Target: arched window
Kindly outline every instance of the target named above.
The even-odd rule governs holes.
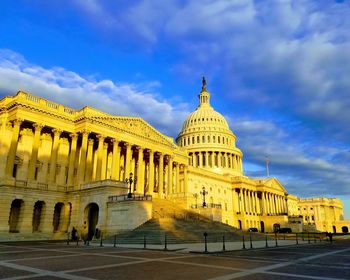
[[[208,142],[209,144],[210,142],[210,138],[209,134],[207,138]]]
[[[202,136],[202,143],[205,143],[205,136]]]
[[[195,144],[195,137],[193,135],[192,140],[192,144]]]
[[[220,136],[218,136],[218,143],[220,143]]]
[[[213,143],[216,143],[216,140],[214,135],[213,138]]]
[[[200,136],[197,136],[197,143],[200,143]]]

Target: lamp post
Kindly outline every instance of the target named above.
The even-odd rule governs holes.
[[[127,198],[132,198],[132,183],[134,182],[133,178],[133,174],[134,173],[130,172],[129,176],[130,177],[125,180],[127,184],[128,182],[129,186],[129,192]]]
[[[201,192],[200,193],[203,197],[203,205],[202,203],[203,207],[203,208],[207,206],[206,205],[205,197],[208,193],[205,189],[205,187],[203,187]]]

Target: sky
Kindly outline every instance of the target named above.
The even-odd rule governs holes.
[[[237,145],[244,153],[243,163],[246,176],[261,177],[266,176],[265,160],[268,156],[270,176],[275,177],[283,184],[289,193],[302,197],[337,197],[343,200],[346,219],[350,217],[350,1],[312,0],[164,0],[119,0],[50,0],[2,0],[0,6],[0,97],[14,94],[20,89],[77,109],[89,105],[115,115],[140,116],[163,133],[176,138],[187,115],[197,107],[202,75],[206,77],[213,107],[225,116],[238,139]]]

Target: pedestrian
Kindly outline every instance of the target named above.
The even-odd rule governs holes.
[[[76,231],[75,227],[73,227],[71,233],[71,237],[72,241],[76,241],[77,239],[77,229]]]

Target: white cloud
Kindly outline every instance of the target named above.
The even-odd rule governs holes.
[[[140,116],[165,133],[175,136],[181,126],[178,119],[184,119],[187,114],[185,109],[186,105],[182,104],[175,106],[165,100],[161,100],[157,95],[148,92],[149,88],[155,85],[159,87],[159,82],[154,81],[144,84],[146,90],[140,89],[138,85],[116,83],[110,80],[96,80],[84,77],[76,73],[60,67],[55,67],[48,69],[27,62],[23,56],[8,50],[0,50],[0,95],[10,95],[14,94],[19,90],[23,90],[72,107],[78,109],[86,105],[91,106],[115,115],[129,115]]]
[[[337,147],[317,145],[296,139],[291,130],[287,131],[280,125],[275,122],[271,121],[252,119],[237,119],[233,122],[230,118],[229,122],[233,124],[234,129],[239,138],[238,146],[242,149],[245,156],[244,162],[248,162],[248,166],[252,164],[261,166],[261,170],[256,168],[247,171],[248,175],[260,177],[265,176],[264,167],[267,155],[270,162],[270,172],[271,176],[276,177],[289,187],[287,187],[289,192],[304,196],[343,195],[350,195],[350,165],[347,159],[350,158],[349,150]]]

